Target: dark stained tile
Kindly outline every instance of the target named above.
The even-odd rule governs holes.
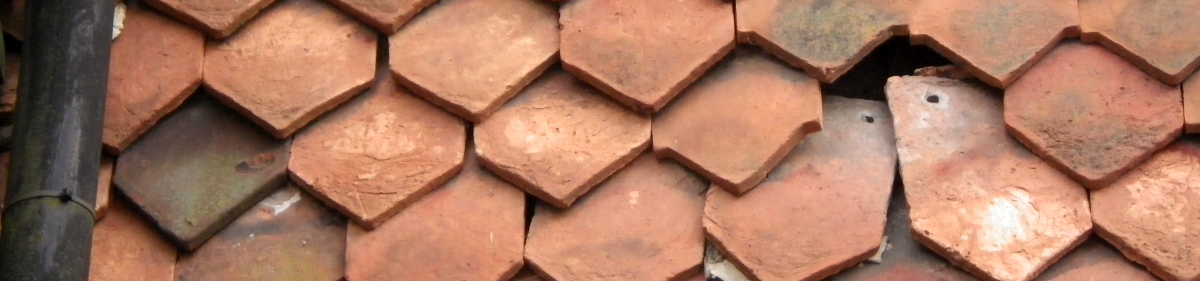
[[[347,257],[347,280],[359,281],[414,280],[437,281],[477,280],[482,281],[504,281],[514,277],[521,268],[525,234],[525,193],[480,167],[474,155],[468,155],[462,172],[409,207],[402,210],[374,231],[366,231],[356,226],[349,226]]]
[[[929,46],[967,70],[983,81],[995,87],[1003,88],[1015,81],[1063,38],[1079,36],[1079,16],[1076,0],[1017,1],[999,0],[968,1],[946,0],[923,0],[913,14],[909,27],[912,43]]]
[[[182,255],[179,259],[174,281],[187,281],[221,280],[226,281],[289,280],[335,281],[343,278],[345,263],[344,256],[346,248],[346,221],[332,210],[326,208],[317,200],[293,185],[286,185],[243,214],[202,247],[194,252]]]
[[[288,160],[288,141],[278,140],[266,134],[249,122],[207,95],[197,94],[172,114],[167,116],[124,152],[117,161],[112,182],[127,195],[135,206],[148,215],[173,241],[186,250],[196,249],[219,230],[283,183]]]
[[[831,83],[839,78],[877,47],[893,36],[906,34],[908,12],[913,6],[913,0],[875,0],[853,1],[803,0],[751,0],[737,2],[737,41],[758,45],[792,65],[803,69],[811,76],[825,83]]]
[[[1173,143],[1107,187],[1093,192],[1091,200],[1096,232],[1119,249],[1124,255],[1145,266],[1157,276],[1166,280],[1200,280],[1200,252],[1196,248],[1200,243],[1200,231],[1195,224],[1200,218],[1200,174],[1200,141],[1193,137],[1186,137]]]
[[[484,166],[533,195],[559,208],[566,208],[579,197],[630,161],[649,146],[651,135],[651,121],[648,116],[630,110],[563,71],[553,69],[534,82],[489,118],[474,128],[475,149]]]
[[[1195,24],[1195,20],[1200,14],[1200,2],[1187,0],[1169,0],[1147,1],[1123,0],[1078,0],[1081,20],[1082,40],[1086,42],[1097,42],[1107,47],[1152,76],[1168,84],[1177,85],[1192,73],[1200,63],[1200,31],[1200,26]]]
[[[1180,89],[1163,83],[1143,73],[1131,64],[1100,46],[1066,42],[1050,53],[1021,79],[1006,89],[1004,98],[1005,120],[1010,134],[1056,168],[1092,190],[1102,188],[1167,144],[1181,133],[1184,119]]]
[[[1184,133],[1191,134],[1200,134],[1200,77],[1200,72],[1197,72],[1181,84],[1181,88],[1183,99],[1184,129]]]
[[[1108,280],[1119,281],[1155,281],[1159,280],[1144,268],[1126,259],[1120,252],[1097,237],[1093,236],[1049,268],[1035,280],[1042,281]]]
[[[899,161],[915,239],[980,278],[994,280],[1030,280],[1087,237],[1092,228],[1085,189],[1044,162],[1005,133],[1001,97],[996,91],[965,82],[938,77],[890,77],[887,87],[888,100],[895,122]]]
[[[896,154],[891,118],[886,103],[830,96],[824,101],[825,129],[808,137],[787,156],[754,191],[738,197],[720,188],[710,188],[705,202],[704,229],[709,240],[748,275],[757,280],[816,280],[825,278],[869,258],[878,250],[884,231],[889,196],[895,176]]]
[[[658,111],[680,92],[700,76],[734,47],[734,16],[732,3],[720,0],[651,1],[573,0],[562,5],[561,12],[561,57],[567,70],[635,110],[650,112]]]
[[[142,0],[148,4],[166,13],[203,31],[209,36],[219,39],[229,36],[239,29],[240,27],[266,7],[277,0]]]
[[[135,210],[130,208],[127,202],[118,197],[113,199],[111,211],[107,218],[97,223],[93,231],[90,268],[88,272],[90,281],[122,281],[133,280],[156,281],[169,281],[173,279],[176,266],[177,250],[168,242],[159,236],[158,232],[138,215]]]
[[[376,28],[385,34],[390,34],[394,33],[414,16],[418,14],[423,9],[438,1],[436,0],[328,0],[333,4],[353,15],[363,22]]]
[[[546,280],[636,280],[655,281],[678,280],[695,274],[700,268],[703,258],[704,240],[701,222],[706,182],[669,160],[659,160],[645,152],[569,209],[559,210],[545,204],[536,204],[525,250],[525,261]]]
[[[734,194],[743,194],[765,178],[767,173],[808,134],[821,130],[821,94],[818,82],[799,71],[788,67],[765,54],[740,48],[684,93],[670,106],[655,116],[653,124],[653,145],[656,156],[673,158]]]
[[[401,83],[418,94],[451,112],[477,123],[483,120],[510,98],[540,75],[555,62],[559,45],[558,14],[554,6],[541,0],[444,0],[429,8],[389,38],[391,67]]]
[[[377,33],[336,8],[320,0],[283,0],[246,25],[239,33],[222,41],[210,41],[206,48],[204,75],[204,85],[226,104],[243,114],[278,138],[287,137],[322,114],[369,87],[376,69]]]
[[[365,229],[373,229],[399,211],[447,180],[461,169],[466,141],[466,129],[463,121],[401,89],[384,71],[374,88],[335,110],[296,135],[292,144],[289,165],[291,179]]]
[[[183,103],[200,85],[204,59],[204,35],[198,31],[158,13],[149,7],[134,2],[128,7],[121,36],[113,41],[110,59],[108,88],[104,122],[103,141],[105,150],[111,154],[117,155],[160,119]]]

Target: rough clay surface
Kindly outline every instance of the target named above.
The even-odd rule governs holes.
[[[719,0],[650,1],[574,0],[561,6],[561,55],[564,68],[635,110],[651,112],[657,111],[729,52],[735,46],[733,3]]]
[[[819,280],[867,259],[879,248],[884,230],[896,161],[892,122],[886,103],[830,96],[824,101],[825,129],[808,137],[787,156],[753,192],[738,197],[720,188],[710,188],[705,205],[704,228],[709,240],[749,275],[760,281],[783,280]]]
[[[389,38],[391,67],[401,83],[418,94],[451,112],[477,123],[480,122],[555,63],[559,46],[558,13],[553,5],[539,0],[445,0],[431,7]]]
[[[630,161],[649,146],[651,135],[651,122],[649,117],[626,108],[563,71],[551,71],[534,82],[516,97],[498,110],[492,117],[475,127],[474,135],[477,153],[486,167],[535,196],[559,208],[566,208],[580,196]]]
[[[1044,162],[1005,133],[1000,95],[981,86],[955,80],[929,77],[891,77],[885,90],[895,122],[899,160],[906,195],[911,207],[910,214],[914,238],[978,277],[990,280],[1030,280],[1089,235],[1092,226],[1085,189]]]
[[[1099,235],[1118,247],[1124,255],[1141,264],[1165,280],[1200,280],[1200,230],[1195,223],[1200,220],[1200,198],[1200,141],[1192,136],[1173,143],[1116,181],[1110,186],[1092,193],[1093,218]]]
[[[648,153],[644,153],[569,209],[560,211],[545,204],[537,204],[530,227],[524,255],[530,266],[546,280],[555,281],[580,280],[602,281],[631,280],[657,281],[678,280],[694,275],[699,271],[703,259],[704,241],[701,219],[703,213],[705,181],[669,160],[659,160]]]
[[[1080,38],[1085,42],[1097,42],[1112,50],[1136,65],[1145,72],[1168,84],[1177,85],[1200,65],[1200,36],[1194,36],[1200,32],[1200,25],[1195,25],[1195,19],[1200,16],[1200,1],[1180,0],[1141,1],[1135,0],[1078,0],[1083,34]]]
[[[1099,238],[1093,237],[1079,246],[1049,268],[1035,280],[1042,281],[1084,281],[1099,280],[1128,281],[1160,281],[1144,268],[1127,259],[1114,247],[1105,243]]]
[[[367,24],[372,26],[378,29],[385,34],[393,34],[402,26],[406,24],[411,18],[433,3],[437,2],[437,0],[330,0],[328,1]]]
[[[367,88],[374,77],[376,67],[377,33],[334,7],[320,0],[284,0],[265,11],[237,34],[222,41],[211,40],[206,47],[204,77],[204,85],[218,98],[252,120],[278,138],[285,138],[317,117]]]
[[[264,8],[277,0],[144,0],[147,4],[203,31],[209,36],[217,39],[221,39],[231,35],[250,19],[255,16]]]
[[[817,81],[759,52],[739,49],[702,79],[693,85],[670,106],[657,115],[653,123],[653,145],[656,156],[674,158],[734,194],[743,194],[760,182],[772,168],[808,134],[821,130],[821,92]]]
[[[1181,85],[1183,97],[1184,125],[1184,133],[1189,134],[1200,134],[1200,77],[1200,72],[1197,72]]]
[[[88,280],[93,281],[161,280],[159,281],[173,280],[177,254],[176,248],[159,236],[158,232],[139,217],[135,211],[129,208],[124,200],[114,200],[107,218],[97,223],[93,231],[89,276]]]
[[[385,73],[370,90],[337,109],[297,134],[292,144],[289,165],[290,177],[298,184],[363,228],[373,229],[403,208],[443,183],[461,169],[466,141],[466,129],[463,121],[401,89]]]
[[[1021,79],[1006,90],[1004,99],[1005,117],[1009,133],[1059,170],[1091,189],[1101,189],[1180,135],[1183,125],[1183,105],[1180,89],[1165,84],[1145,74],[1124,60],[1100,46],[1066,42],[1050,53]]]

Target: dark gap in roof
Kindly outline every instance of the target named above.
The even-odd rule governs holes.
[[[885,101],[884,87],[887,79],[892,76],[912,75],[914,70],[924,67],[948,65],[953,63],[929,48],[910,44],[908,36],[898,36],[890,39],[875,49],[839,79],[833,83],[821,85],[823,93],[852,98]]]
[[[8,33],[4,33],[3,40],[4,40],[5,52],[10,53],[20,53],[23,43]]]
[[[525,193],[526,200],[525,201],[525,224],[524,229],[525,237],[528,237],[530,228],[534,214],[534,210],[538,201],[539,201],[536,197],[528,193]]]

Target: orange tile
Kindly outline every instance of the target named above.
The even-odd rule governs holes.
[[[1195,25],[1195,20],[1200,14],[1200,1],[1182,0],[1144,1],[1119,0],[1079,0],[1079,7],[1082,24],[1082,40],[1086,42],[1097,42],[1107,47],[1159,80],[1172,85],[1178,85],[1200,65],[1200,26]]]
[[[1144,268],[1128,260],[1118,251],[1098,238],[1094,237],[1085,242],[1065,256],[1059,261],[1049,268],[1035,280],[1044,281],[1106,280],[1139,281],[1155,281],[1159,280]]]
[[[1184,133],[1191,134],[1200,134],[1200,78],[1195,77],[1200,76],[1200,72],[1195,73],[1188,80],[1184,81],[1180,88],[1182,92],[1183,98],[1184,124]]]
[[[430,5],[437,2],[437,0],[328,0],[333,4],[353,15],[363,22],[376,28],[385,34],[393,34],[414,16]]]
[[[250,19],[276,0],[241,0],[237,1],[225,0],[143,0],[148,4],[166,13],[203,31],[209,36],[219,39],[224,38],[232,34]]]
[[[112,177],[114,169],[114,158],[103,154],[98,170],[99,174],[98,184],[96,194],[96,201],[94,205],[95,210],[94,210],[96,219],[99,220],[106,216],[110,202],[112,183]],[[0,201],[2,201],[2,197],[0,197]]]
[[[127,202],[118,199],[113,202],[110,213],[105,220],[98,222],[93,231],[90,269],[88,272],[90,281],[123,281],[127,280],[168,281],[173,280],[177,254],[176,249],[159,235],[157,231],[130,208]]]

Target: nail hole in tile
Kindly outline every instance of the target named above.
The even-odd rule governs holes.
[[[930,103],[939,103],[940,101],[940,97],[936,95],[932,94],[928,94],[927,96],[926,94],[925,100]]]

